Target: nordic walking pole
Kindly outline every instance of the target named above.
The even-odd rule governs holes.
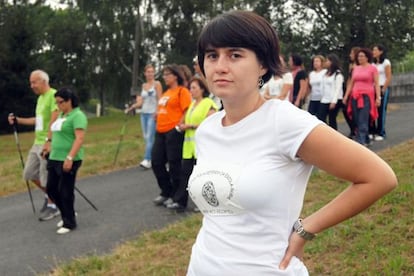
[[[75,185],[74,187],[75,189],[85,200],[86,201],[92,206],[92,208],[96,210],[97,211],[98,211],[97,207],[80,191]]]
[[[21,164],[24,171],[24,163],[20,145],[18,136],[17,125],[17,120],[13,113],[11,113],[10,112],[9,117],[12,116],[14,117],[13,121],[13,125],[14,135],[18,152],[20,157]],[[32,195],[30,185],[28,181],[26,179],[26,183],[32,207],[33,212],[34,214],[36,213]]]
[[[114,166],[116,163],[120,148],[123,137],[125,133],[126,126],[128,121],[128,111],[125,116],[123,125],[122,126],[120,132],[120,136],[119,141],[115,155],[113,163]],[[128,108],[128,106],[126,103],[125,107]]]

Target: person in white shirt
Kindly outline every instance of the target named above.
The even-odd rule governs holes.
[[[275,75],[266,83],[265,87],[264,98],[268,100],[269,99],[274,99],[289,100],[289,94],[293,86],[293,76],[291,72],[287,71],[286,65],[282,56],[279,57],[284,72],[279,76]]]
[[[339,65],[339,59],[337,55],[333,54],[329,54],[325,62],[325,66],[327,70],[322,79],[321,92],[322,90],[321,103],[320,108],[318,114],[319,114],[318,118],[323,121],[327,123],[327,116],[329,119],[329,125],[336,130],[338,129],[336,119],[340,108],[342,108],[343,88],[344,78]]]
[[[391,82],[392,77],[391,62],[386,57],[386,49],[382,44],[377,44],[373,46],[372,51],[374,60],[374,64],[377,68],[379,75],[379,82],[381,93],[381,104],[378,108],[378,118],[375,123],[374,130],[374,141],[382,141],[386,136],[385,125],[387,108],[390,90],[389,89]]]
[[[192,250],[187,275],[207,276],[226,275],[309,275],[302,260],[306,241],[312,239],[314,235],[359,213],[396,186],[397,180],[392,170],[379,156],[329,127],[306,111],[297,108],[289,102],[276,99],[266,100],[259,94],[259,88],[274,75],[280,74],[279,41],[274,28],[262,17],[250,11],[231,11],[217,16],[203,28],[198,41],[198,60],[209,87],[213,93],[222,99],[224,110],[211,115],[200,124],[195,135],[197,161],[188,183],[189,195],[203,214],[203,222]],[[344,191],[329,203],[306,218],[299,219],[307,184],[313,165],[351,183]]]
[[[312,58],[312,62],[313,70],[309,74],[310,102],[309,100],[308,112],[318,117],[321,121],[323,119],[319,115],[319,110],[321,109],[322,87],[322,80],[325,75],[327,70],[323,68],[324,63],[326,59],[321,55],[317,55]]]

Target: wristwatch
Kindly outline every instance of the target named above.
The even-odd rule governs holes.
[[[302,219],[299,218],[294,224],[293,226],[293,230],[301,237],[306,240],[312,240],[316,235],[312,233],[306,231],[303,226],[302,223]]]
[[[68,155],[67,157],[66,155],[66,159],[70,161],[73,161],[73,158],[72,157]]]
[[[47,142],[51,142],[52,141],[51,138],[46,137],[45,140]]]

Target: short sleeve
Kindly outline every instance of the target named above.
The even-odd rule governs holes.
[[[297,159],[297,151],[309,134],[316,126],[324,123],[306,111],[298,108],[288,102],[283,101],[278,108],[276,115],[276,132],[278,139],[278,151],[283,155],[293,160]]]
[[[81,112],[79,112],[76,116],[73,121],[73,125],[74,129],[81,129],[86,130],[87,128],[87,124],[88,124],[86,116]]]
[[[286,84],[291,84],[292,86],[293,82],[293,77],[292,73],[288,72],[284,74],[283,73],[282,80],[283,78],[283,83]]]
[[[56,91],[56,90],[52,93],[50,93],[49,100],[50,112],[54,112],[58,110],[58,109],[54,95],[55,95]]]
[[[383,63],[384,63],[384,67],[389,66],[391,66],[391,63],[389,59],[385,59]]]
[[[187,88],[183,87],[182,86],[180,93],[180,105],[182,109],[182,110],[186,110],[189,106],[191,102],[192,99],[191,94]]]

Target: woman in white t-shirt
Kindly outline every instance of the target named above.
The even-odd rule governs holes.
[[[279,42],[273,27],[262,17],[252,12],[244,11],[232,11],[216,17],[203,28],[198,41],[198,61],[211,91],[222,99],[224,110],[213,114],[204,120],[198,127],[195,138],[196,142],[197,162],[188,184],[189,195],[203,214],[203,223],[193,247],[187,275],[205,276],[210,275],[309,275],[302,260],[306,241],[312,239],[314,235],[359,213],[396,186],[397,180],[391,168],[377,155],[327,126],[306,111],[297,108],[289,102],[276,99],[266,101],[259,93],[259,88],[274,75],[280,75]],[[306,187],[313,165],[329,173],[353,183],[327,205],[304,219],[300,219]]]
[[[327,70],[325,74],[322,79],[322,84],[321,89],[322,93],[321,100],[321,104],[318,113],[318,118],[323,121],[327,123],[327,116],[329,119],[328,125],[337,130],[337,120],[336,120],[339,110],[343,106],[342,102],[343,96],[343,86],[344,78],[341,72],[339,65],[339,59],[337,55],[333,54],[329,54],[326,59],[325,66]]]
[[[312,58],[312,64],[313,70],[309,74],[309,79],[310,97],[308,109],[309,113],[318,117],[318,119],[323,120],[319,115],[319,110],[321,109],[322,87],[322,80],[327,70],[323,68],[324,63],[326,59],[321,55],[317,55]]]
[[[377,141],[382,141],[386,136],[385,125],[387,108],[389,96],[389,87],[391,83],[392,76],[391,63],[386,57],[386,50],[384,46],[380,44],[376,44],[372,49],[373,56],[374,60],[374,64],[377,68],[379,75],[379,82],[381,93],[381,104],[378,108],[378,118],[375,123],[373,134],[375,135],[374,140]]]
[[[265,87],[264,98],[268,100],[271,99],[289,100],[289,94],[293,86],[293,76],[291,72],[287,71],[286,65],[282,56],[280,56],[279,59],[281,63],[282,67],[284,71],[281,76],[275,75],[266,83]]]

